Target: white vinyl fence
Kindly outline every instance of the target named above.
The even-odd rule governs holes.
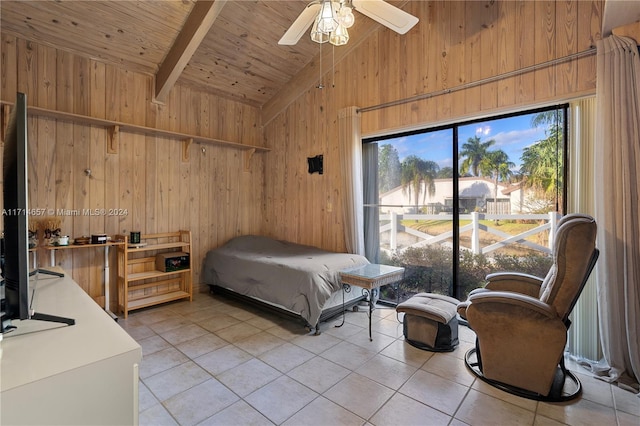
[[[471,229],[471,251],[475,254],[486,254],[509,245],[519,243],[529,248],[550,255],[556,228],[557,222],[561,216],[556,212],[551,212],[547,214],[486,214],[474,212],[470,214],[459,215],[460,221],[468,220],[472,222],[460,228],[461,234]],[[453,230],[437,235],[431,235],[403,225],[401,220],[415,220],[422,221],[435,220],[439,221],[446,220],[453,220],[453,215],[431,214],[400,214],[392,212],[385,214],[380,214],[380,223],[389,222],[380,226],[380,233],[390,232],[389,241],[389,249],[393,252],[398,251],[398,233],[405,233],[417,237],[419,241],[407,247],[420,247],[433,244],[442,244],[453,237]],[[482,220],[529,220],[544,221],[543,224],[517,235],[510,235],[496,228],[479,223]],[[493,234],[502,240],[485,247],[480,246],[480,230]],[[543,246],[527,240],[526,238],[549,230],[548,246]]]

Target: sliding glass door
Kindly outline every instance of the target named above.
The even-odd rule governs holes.
[[[391,303],[400,302],[419,292],[433,292],[464,299],[469,291],[483,285],[486,274],[502,270],[517,270],[543,276],[550,265],[549,250],[556,219],[563,213],[565,177],[566,106],[541,110],[366,140],[364,146],[365,241],[369,260],[376,263],[405,266],[405,280],[398,287],[388,286],[380,290],[380,300]]]

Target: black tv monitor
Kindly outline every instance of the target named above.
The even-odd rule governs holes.
[[[25,320],[29,319],[59,322],[71,325],[75,324],[73,319],[59,317],[33,312],[30,305],[29,292],[29,275],[28,218],[29,208],[28,204],[27,107],[26,95],[18,92],[15,104],[10,115],[4,142],[3,159],[3,212],[4,226],[2,275],[4,279],[4,299],[1,310],[1,332],[5,333],[16,328],[11,324],[11,320]]]
[[[11,320],[18,319],[23,320],[29,318],[29,307],[28,286],[29,272],[28,233],[27,144],[27,129],[26,96],[20,92],[11,113],[5,137],[3,155],[3,191],[4,247],[4,263],[3,270],[5,299],[4,308],[4,315],[2,319],[2,332]]]

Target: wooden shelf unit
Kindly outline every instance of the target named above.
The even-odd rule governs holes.
[[[141,241],[147,244],[141,247],[130,247],[127,235],[116,235],[116,241],[124,241],[125,243],[118,246],[118,308],[126,319],[130,311],[176,300],[185,299],[192,300],[192,267],[175,271],[165,272],[156,269],[156,255],[161,253],[180,252],[191,254],[191,232],[182,230],[176,232],[141,235]]]

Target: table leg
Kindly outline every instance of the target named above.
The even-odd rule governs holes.
[[[372,291],[371,293],[370,291],[369,300],[369,336],[371,342],[372,340],[372,320],[373,304],[374,304]]]

